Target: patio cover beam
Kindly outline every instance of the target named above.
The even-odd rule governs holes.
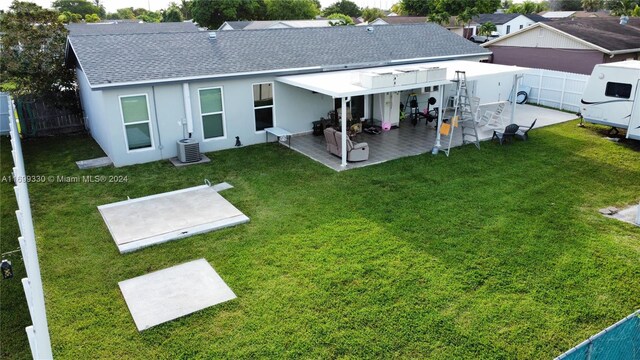
[[[456,60],[454,61],[428,62],[405,65],[397,65],[372,68],[348,70],[296,75],[282,76],[275,78],[278,82],[337,98],[410,90],[428,86],[440,86],[452,83],[456,70],[465,71],[468,81],[504,74],[522,74],[531,70],[522,67]],[[381,88],[366,88],[353,81],[361,72],[388,72],[393,70],[414,69],[421,67],[438,67],[447,69],[446,78],[442,80]]]

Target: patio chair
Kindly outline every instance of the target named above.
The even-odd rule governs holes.
[[[346,139],[347,151],[347,161],[353,162],[369,160],[369,148],[367,143],[358,143],[354,144],[349,138]],[[342,133],[332,128],[328,128],[324,130],[325,139],[327,143],[326,145],[327,151],[339,157],[342,157],[342,149],[341,144]]]
[[[506,127],[504,131],[497,131],[497,130],[493,132],[492,140],[497,139],[499,140],[500,145],[501,145],[508,140],[511,139],[515,136],[517,131],[519,130],[519,126],[516,124],[511,124]]]
[[[519,126],[519,128],[516,132],[515,137],[523,140],[527,140],[528,138],[528,132],[535,126],[537,119],[534,119],[533,123],[527,128],[526,126]]]
[[[504,125],[503,118],[502,114],[505,108],[505,103],[503,102],[498,105],[495,111],[486,111],[484,115],[480,119],[478,122],[479,126],[486,126],[493,129],[501,129]]]

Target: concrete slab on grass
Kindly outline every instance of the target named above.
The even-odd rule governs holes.
[[[89,169],[109,166],[114,165],[109,157],[100,157],[102,158],[98,158],[86,160],[76,161],[76,163],[79,169]]]
[[[138,330],[142,331],[158,325],[235,298],[237,297],[228,286],[204,258],[161,270],[120,282],[119,286]]]
[[[605,215],[605,216],[617,219],[640,227],[640,224],[637,224],[636,222],[638,211],[638,206],[637,204],[624,209],[620,210],[613,214],[609,215]]]
[[[133,251],[144,247],[248,222],[249,218],[220,195],[214,188],[207,185],[195,187],[134,199],[98,206],[100,212],[118,248],[121,253]]]
[[[209,163],[211,161],[208,157],[203,154],[201,154],[201,158],[199,161],[186,163],[180,162],[177,157],[171,158],[168,160],[176,167],[182,167],[192,165],[205,163]]]

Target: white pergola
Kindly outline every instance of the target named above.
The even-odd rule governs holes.
[[[341,99],[341,119],[347,119],[347,103],[352,96],[368,95],[409,90],[432,86],[442,86],[452,84],[456,71],[465,71],[468,82],[498,75],[510,74],[514,76],[514,84],[518,84],[523,75],[531,69],[520,67],[459,60],[448,61],[417,63],[405,65],[391,65],[382,67],[339,71],[277,77],[276,80],[282,83]],[[370,88],[364,87],[353,79],[358,79],[361,72],[389,72],[395,70],[405,70],[430,67],[446,68],[446,78],[442,80],[416,83],[380,88]],[[342,121],[341,128],[342,159],[341,166],[346,167],[347,163],[347,150],[346,146],[347,132],[347,121]],[[438,114],[437,135],[435,147],[440,148],[440,129],[444,107],[440,105]],[[516,102],[512,100],[511,123],[514,123],[515,108]],[[513,86],[511,99],[516,99],[517,86]],[[439,104],[443,104],[444,91],[439,91],[440,96]]]

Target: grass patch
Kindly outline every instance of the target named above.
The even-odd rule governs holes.
[[[533,130],[530,141],[501,146],[485,142],[479,152],[473,145],[452,150],[452,157],[422,155],[339,173],[274,143],[208,154],[212,163],[176,169],[165,161],[120,168],[77,170],[74,161],[103,155],[88,137],[51,138],[23,142],[28,172],[33,175],[127,175],[127,184],[89,183],[32,183],[30,187],[54,355],[58,358],[298,358],[548,358],[556,356],[640,307],[640,229],[599,215],[597,209],[611,205],[622,206],[637,202],[640,191],[640,157],[634,149],[601,139],[596,128],[579,129],[574,122]],[[227,181],[236,187],[223,195],[251,219],[249,224],[195,236],[120,256],[97,210],[98,205],[202,184],[205,177],[213,183]],[[116,282],[204,256],[239,297],[233,300],[138,334]],[[2,322],[2,357],[28,358],[29,352],[24,329],[30,322],[19,281],[2,281]],[[1,183],[2,252],[18,247],[11,183]],[[11,166],[8,140],[2,139],[1,177],[9,175]],[[25,275],[17,266],[17,279]]]

